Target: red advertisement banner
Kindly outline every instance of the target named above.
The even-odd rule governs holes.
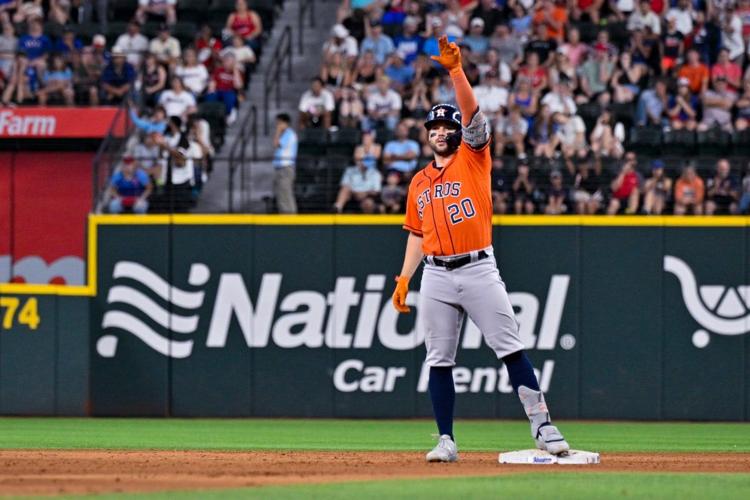
[[[15,138],[102,138],[106,136],[118,111],[117,107],[30,107],[26,108],[0,108],[0,139]],[[124,127],[124,119],[122,124],[118,129]]]

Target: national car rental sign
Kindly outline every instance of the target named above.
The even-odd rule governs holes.
[[[0,108],[0,139],[16,138],[102,138],[107,135],[119,108],[115,107],[30,107],[26,108]],[[116,128],[122,131],[124,126]]]

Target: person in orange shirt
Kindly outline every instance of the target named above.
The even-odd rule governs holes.
[[[566,7],[555,3],[551,0],[542,0],[539,7],[534,14],[533,19],[534,25],[545,24],[547,27],[547,33],[550,38],[555,40],[559,43],[564,42],[565,26],[568,20],[568,12]]]
[[[707,66],[700,61],[700,53],[694,49],[690,49],[687,55],[687,62],[678,70],[678,78],[686,78],[689,82],[689,87],[692,93],[700,96],[707,90],[710,76],[710,72]]]
[[[490,133],[489,123],[481,110],[461,65],[461,54],[458,46],[443,36],[439,39],[439,56],[433,56],[450,74],[459,108],[444,103],[432,107],[425,124],[429,145],[434,154],[434,160],[412,178],[409,188],[404,228],[409,232],[403,264],[392,299],[398,312],[408,313],[407,297],[409,281],[424,259],[425,263],[419,297],[420,325],[423,329],[427,353],[425,364],[430,367],[428,388],[440,436],[437,446],[425,456],[429,462],[453,462],[459,459],[453,433],[455,391],[452,373],[462,324],[466,314],[479,327],[487,344],[506,365],[511,383],[522,403],[531,424],[531,432],[538,448],[553,454],[566,454],[570,447],[557,428],[551,424],[548,410],[530,361],[524,351],[513,309],[493,256]]]
[[[683,168],[682,174],[675,184],[674,193],[675,204],[674,211],[674,215],[684,215],[690,210],[696,215],[701,215],[703,212],[703,203],[705,191],[704,181],[696,174],[695,168],[691,163],[687,163]]]

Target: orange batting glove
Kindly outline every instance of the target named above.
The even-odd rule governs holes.
[[[411,308],[406,305],[406,299],[408,292],[409,277],[403,276],[397,276],[395,279],[397,285],[392,297],[393,304],[396,310],[401,313],[409,313]]]
[[[438,62],[451,73],[462,68],[461,59],[461,55],[459,47],[453,42],[448,42],[448,39],[446,35],[442,35],[438,40],[440,56],[431,56],[431,59]]]

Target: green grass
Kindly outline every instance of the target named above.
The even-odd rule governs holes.
[[[135,498],[147,500],[196,498],[207,499],[265,499],[272,500],[295,499],[427,499],[431,500],[444,498],[477,499],[504,498],[541,499],[548,500],[561,498],[598,500],[608,498],[656,498],[713,500],[746,498],[750,487],[750,474],[685,474],[566,473],[549,472],[487,477],[359,482],[331,484],[280,486],[245,489],[180,493],[176,492],[149,494],[103,495],[96,498]]]
[[[294,450],[357,450],[422,451],[434,444],[431,434],[435,432],[434,423],[426,420],[363,420],[225,419],[122,419],[0,418],[0,448],[13,449],[95,449],[99,448],[112,449]],[[657,423],[561,421],[557,423],[574,448],[598,451],[667,451],[750,452],[750,423]],[[495,451],[530,447],[531,442],[527,423],[519,421],[470,421],[456,422],[456,438],[462,451]]]

